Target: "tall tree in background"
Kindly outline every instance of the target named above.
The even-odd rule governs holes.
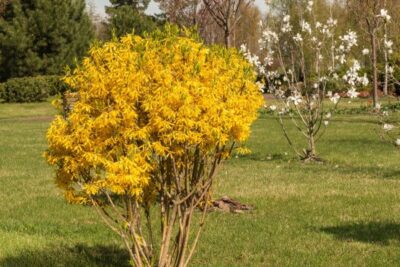
[[[167,20],[171,23],[176,24],[182,27],[183,26],[188,27],[196,25],[201,24],[201,0],[156,0],[156,2],[160,3],[160,9],[164,11]]]
[[[247,6],[254,2],[254,0],[203,0],[204,6],[209,12],[211,16],[220,28],[223,29],[224,35],[224,42],[226,47],[231,47],[231,34],[235,29],[240,19],[240,10],[243,6]]]
[[[351,16],[359,22],[359,25],[362,31],[366,33],[369,39],[369,45],[371,52],[370,58],[371,58],[372,73],[373,87],[373,104],[375,108],[378,103],[379,78],[378,75],[378,50],[380,45],[379,41],[379,37],[383,28],[389,17],[385,16],[385,14],[381,14],[382,10],[384,10],[386,5],[386,0],[347,0],[347,6],[351,12]]]
[[[105,41],[109,39],[109,37],[107,25],[104,18],[96,12],[96,6],[95,1],[97,0],[93,0],[91,1],[87,1],[87,12],[90,18],[94,28],[95,36],[96,40],[103,41]]]
[[[11,77],[32,76],[46,74],[58,74],[62,72],[66,66],[70,66],[74,64],[76,58],[81,58],[86,52],[93,37],[93,27],[86,11],[85,0],[13,0],[4,6],[4,12],[0,19],[0,80],[3,81]]]
[[[242,6],[240,9],[241,17],[236,26],[233,32],[232,37],[232,45],[235,47],[239,47],[243,44],[247,44],[248,50],[254,53],[258,50],[259,44],[258,46],[258,41],[261,37],[261,33],[259,23],[262,19],[261,13],[258,7],[254,5],[249,5],[247,6]]]
[[[141,35],[145,32],[150,32],[157,28],[162,22],[161,20],[155,17],[147,15],[143,12],[147,9],[150,0],[111,0],[110,2],[112,6],[106,8],[106,12],[109,16],[109,19],[107,23],[109,37],[114,34],[118,37],[125,35],[125,34],[135,32],[133,33]]]

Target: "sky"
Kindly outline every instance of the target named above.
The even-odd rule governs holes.
[[[96,13],[100,15],[101,16],[105,16],[104,6],[109,5],[109,1],[107,0],[87,0],[95,5],[96,9]],[[151,1],[147,10],[146,11],[147,14],[150,14],[159,13],[160,11],[157,4],[153,1]],[[259,6],[260,10],[263,12],[267,11],[266,10],[265,0],[255,0],[256,5]]]

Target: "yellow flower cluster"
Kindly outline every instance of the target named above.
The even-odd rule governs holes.
[[[214,153],[216,147],[223,147],[231,143],[244,141],[249,135],[251,123],[256,119],[257,111],[262,103],[262,97],[255,82],[255,74],[250,64],[234,49],[207,46],[186,34],[173,29],[167,29],[144,38],[128,35],[119,40],[115,40],[91,48],[89,54],[78,68],[66,75],[65,82],[79,92],[79,99],[66,119],[59,115],[53,122],[47,134],[49,146],[46,156],[49,163],[57,167],[56,183],[65,190],[67,199],[71,202],[86,203],[90,196],[100,195],[105,191],[120,195],[128,195],[138,200],[145,198],[145,194],[156,190],[157,185],[152,176],[157,172],[159,158],[171,157],[179,161],[182,155],[197,148],[204,153]]]

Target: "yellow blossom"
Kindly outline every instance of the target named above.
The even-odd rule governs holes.
[[[198,149],[206,155],[214,153],[216,149],[226,157],[231,143],[245,141],[250,133],[250,125],[256,118],[258,110],[263,101],[255,82],[255,74],[249,64],[236,50],[206,45],[184,34],[166,30],[168,33],[156,33],[145,38],[130,35],[101,45],[93,46],[79,67],[67,74],[64,80],[70,87],[77,90],[79,98],[67,118],[59,116],[53,121],[47,135],[49,146],[46,156],[48,162],[57,168],[56,176],[57,184],[63,189],[68,200],[75,203],[88,204],[91,197],[103,194],[127,195],[139,201],[146,200],[155,200],[156,191],[161,188],[157,183],[156,174],[160,158],[167,157],[174,158],[178,166],[184,166],[182,159]]]

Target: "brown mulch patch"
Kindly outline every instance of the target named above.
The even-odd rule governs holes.
[[[244,204],[227,196],[223,196],[222,198],[215,200],[212,202],[213,208],[213,210],[226,212],[237,213],[243,213],[254,209],[255,208],[250,205]]]

